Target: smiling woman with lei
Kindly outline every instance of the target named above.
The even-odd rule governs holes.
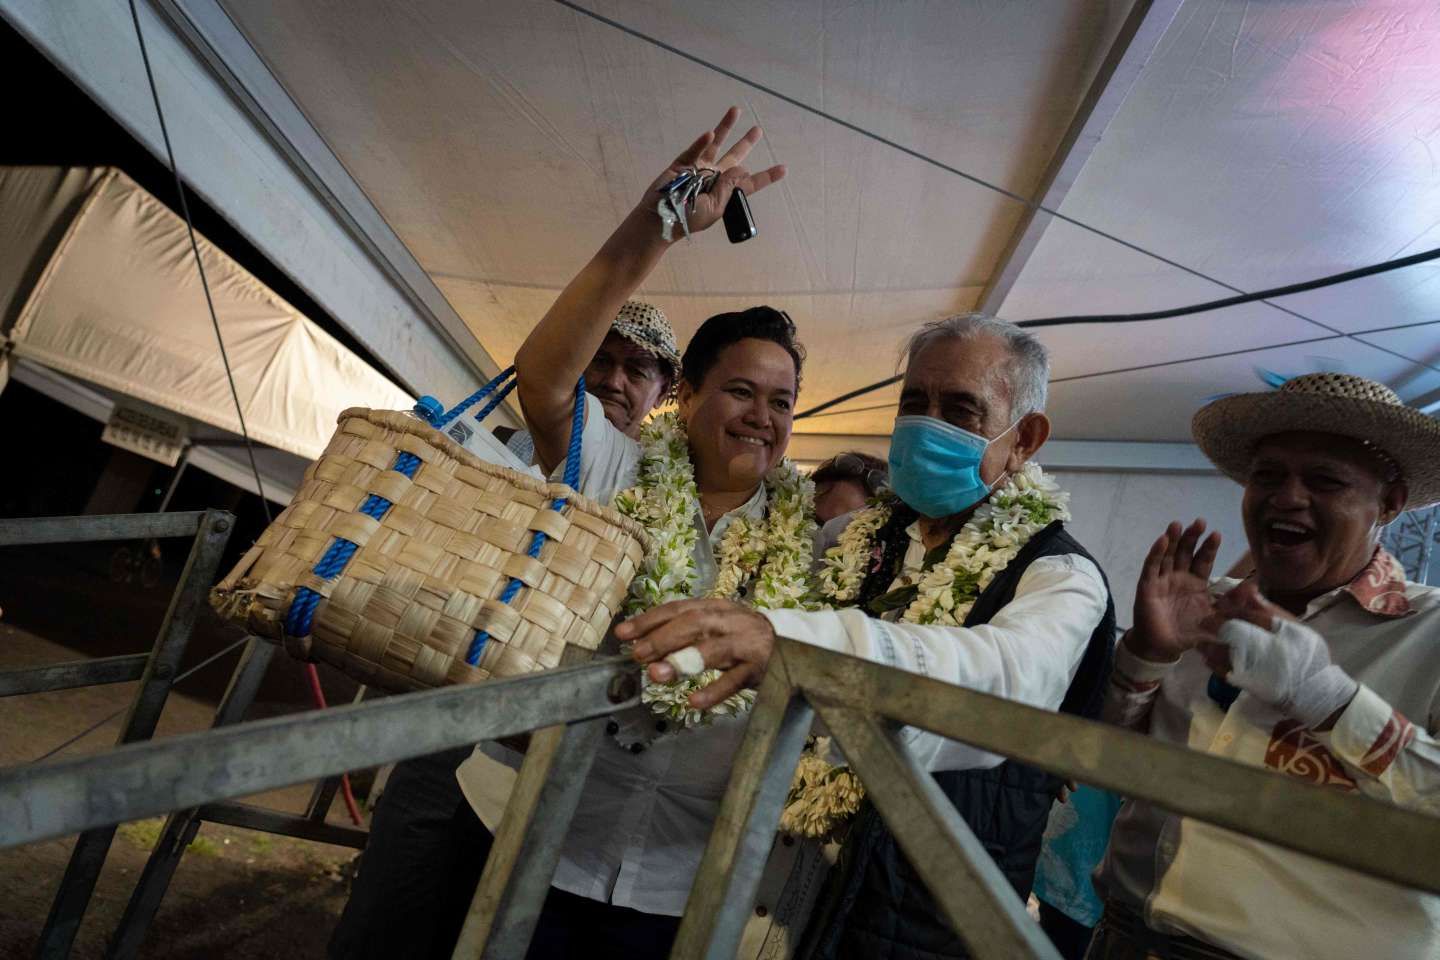
[[[653,541],[625,605],[632,614],[675,599],[732,598],[760,609],[796,608],[807,603],[812,545],[813,487],[784,459],[804,358],[790,317],[773,307],[758,306],[710,317],[695,331],[682,356],[674,414],[658,417],[632,439],[607,423],[596,395],[586,399],[578,491],[643,523]],[[649,686],[642,702],[605,718],[609,735],[593,753],[529,956],[578,956],[604,948],[634,960],[667,956],[746,729],[749,695],[716,703],[710,712],[691,710],[685,701],[692,684]],[[740,165],[762,134],[754,127],[726,151],[722,146],[740,112],[732,109],[657,176],[609,239],[565,288],[516,353],[517,390],[542,469],[553,472],[568,455],[576,379],[596,352],[617,309],[634,295],[679,237],[668,184],[697,180],[706,188],[681,202],[692,236],[714,226],[737,187],[751,197],[785,173],[779,166],[749,174]],[[504,780],[495,763],[515,763],[488,748],[462,765],[457,775],[487,837],[503,817]]]
[[[632,584],[624,611],[630,616],[671,600],[695,597],[698,578],[694,554],[698,535],[692,512],[698,496],[685,425],[674,412],[657,416],[641,429],[642,455],[637,484],[615,495],[615,508],[646,526],[654,542]],[[738,600],[759,609],[802,608],[807,605],[814,529],[814,485],[784,458],[764,478],[767,504],[763,523],[742,516],[734,518],[714,548],[717,578],[705,597]],[[646,679],[641,699],[656,713],[685,728],[706,724],[715,716],[734,716],[750,710],[756,692],[746,689],[704,712],[689,706],[689,695],[719,678],[719,671],[706,672],[665,684]]]

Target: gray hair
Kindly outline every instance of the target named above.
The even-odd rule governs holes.
[[[909,338],[904,349],[904,356],[909,363],[923,350],[935,342],[948,339],[967,341],[986,336],[996,337],[1008,347],[1011,357],[1006,379],[1010,388],[1012,421],[1029,414],[1043,411],[1046,405],[1049,374],[1049,353],[1040,341],[1013,324],[981,313],[968,313],[951,316],[925,324]]]

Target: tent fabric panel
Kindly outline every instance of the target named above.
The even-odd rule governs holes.
[[[408,410],[413,406],[413,398],[389,382],[312,323],[302,321],[288,327],[282,347],[274,352],[246,406],[247,424],[284,424],[299,435],[322,438],[321,448],[333,433],[339,412],[351,407]],[[294,389],[295,384],[306,384],[309,389]],[[317,381],[316,374],[323,370],[324,378]]]
[[[812,352],[802,407],[890,374],[899,343],[920,321],[972,308],[1022,210],[1022,204],[554,4],[509,0],[477,6],[422,2],[400,9],[379,0],[360,0],[341,22],[313,5],[266,0],[226,7],[494,358],[504,365],[562,287],[602,242],[660,165],[733,102],[744,105],[768,133],[752,163],[786,162],[792,176],[754,201],[758,238],[734,249],[714,234],[675,247],[639,295],[664,307],[683,340],[711,314],[766,302],[793,313]],[[1129,4],[1098,0],[1017,5],[929,4],[906,9],[876,0],[843,5],[803,2],[688,8],[632,2],[615,4],[604,13],[951,165],[973,170],[1023,194],[1035,185]],[[846,431],[888,430],[893,415],[849,422]]]
[[[19,354],[227,430],[239,432],[239,423],[184,223],[126,176],[111,170],[77,218],[21,314],[14,333]],[[285,329],[300,319],[277,298],[257,296],[257,284],[245,282],[241,268],[205,241],[200,247],[243,404],[255,389],[265,362],[281,344]]]
[[[0,333],[7,333],[24,304],[27,293],[34,285],[85,199],[102,177],[102,171],[90,168],[13,166],[0,168],[0,224],[4,224],[5,243],[0,245]]]
[[[465,391],[494,367],[472,334],[417,301],[409,283],[396,277],[397,262],[353,233],[348,220],[355,213],[336,209],[334,197],[350,196],[357,209],[366,206],[363,195],[252,50],[250,59],[234,58],[233,49],[225,46],[235,29],[216,0],[187,0],[170,11],[206,20],[202,33],[211,39],[219,35],[218,55],[230,49],[235,79],[293,110],[282,118],[291,144],[301,146],[300,162],[291,157],[268,133],[270,117],[253,116],[166,15],[146,3],[137,6],[184,180],[273,263],[283,270],[407,386],[439,395]],[[6,19],[162,162],[167,158],[148,81],[135,42],[135,28],[126,3],[55,3],[54,0],[0,0]],[[302,166],[317,170],[325,184],[322,189],[307,178]]]
[[[237,434],[241,427],[184,221],[118,170],[103,176],[31,294],[14,332],[18,355]],[[204,239],[196,237],[247,427],[253,440],[307,457],[317,457],[333,431],[336,415],[350,404],[407,409],[410,398]]]

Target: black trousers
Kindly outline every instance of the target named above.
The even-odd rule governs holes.
[[[1044,900],[1039,900],[1040,921],[1042,928],[1064,960],[1084,960],[1095,930],[1078,922]]]
[[[372,820],[371,835],[353,882],[351,896],[329,944],[330,960],[449,960],[493,840],[460,793],[454,770],[471,752],[467,748],[410,760],[395,766]],[[526,960],[579,957],[589,960],[664,960],[668,955],[680,918],[648,914],[550,889]]]

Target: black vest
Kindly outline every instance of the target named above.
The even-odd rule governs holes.
[[[806,960],[951,960],[970,956],[871,803],[864,802],[821,897],[796,957]],[[1009,760],[992,769],[939,772],[934,777],[1023,900],[1028,896],[1049,812],[1061,781],[1042,771]],[[966,627],[986,623],[1011,600],[1024,571],[1039,557],[1074,554],[1094,560],[1056,521],[1034,536],[977,600],[966,619]],[[1113,601],[1108,598],[1105,614],[1092,636],[1059,710],[1093,719],[1098,715],[1112,663],[1115,623]]]

